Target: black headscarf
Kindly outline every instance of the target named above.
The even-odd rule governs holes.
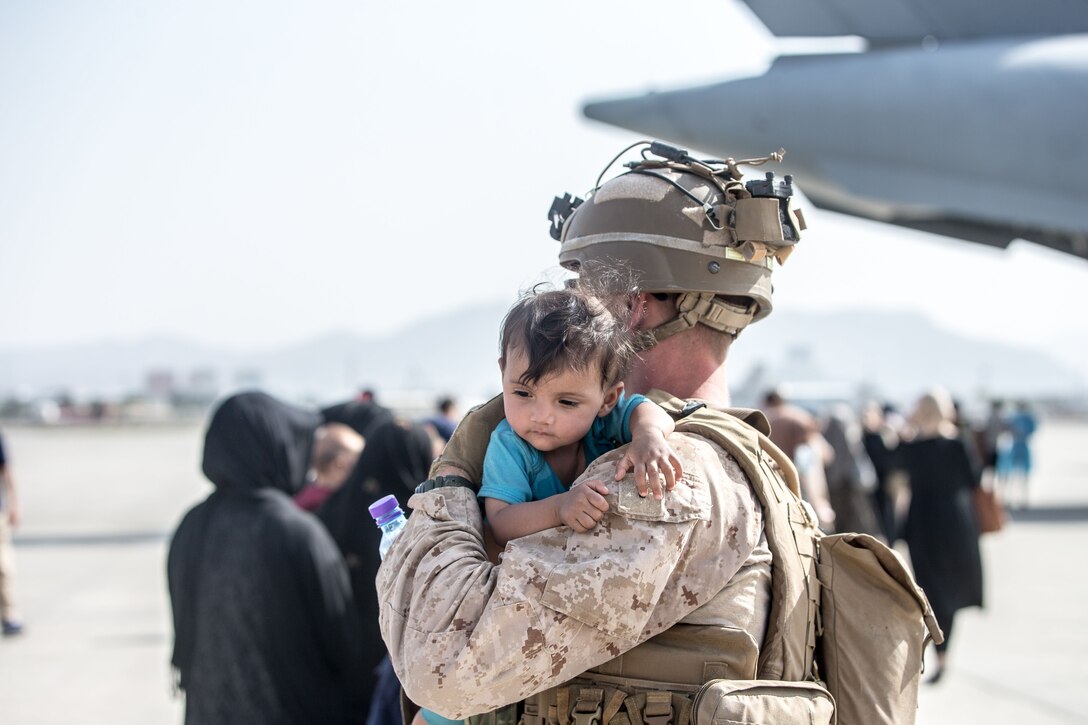
[[[394,494],[407,514],[406,502],[418,484],[427,478],[433,450],[430,436],[421,425],[390,421],[371,430],[359,460],[348,479],[329,499],[317,514],[326,525],[340,549],[347,563],[365,646],[365,693],[370,697],[376,684],[375,670],[387,651],[378,628],[378,605],[375,580],[380,562],[378,551],[381,534],[367,510],[368,506],[385,495]]]
[[[361,722],[366,712],[354,688],[360,676],[362,645],[351,588],[342,558],[327,532],[313,517],[297,508],[289,496],[303,485],[319,415],[255,391],[227,398],[214,413],[206,434],[202,469],[218,490],[188,512],[173,535],[167,567],[175,631],[173,662],[187,695],[186,723],[225,722]]]
[[[336,422],[345,424],[352,428],[366,439],[377,428],[390,422],[394,419],[394,414],[388,409],[375,403],[365,401],[354,400],[327,407],[321,410],[321,415],[326,423]]]
[[[220,489],[230,488],[243,489],[274,488],[293,495],[304,485],[315,431],[322,421],[318,413],[285,403],[263,392],[246,392],[227,398],[214,413],[206,433],[202,467],[205,476]]]

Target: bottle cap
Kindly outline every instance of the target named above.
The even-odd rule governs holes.
[[[382,519],[399,508],[399,503],[397,499],[394,495],[387,495],[369,506],[368,510],[371,516],[376,520]]]

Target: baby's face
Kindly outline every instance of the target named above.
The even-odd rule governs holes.
[[[503,396],[506,419],[516,433],[539,451],[548,452],[576,442],[586,435],[596,417],[610,411],[617,401],[622,384],[603,389],[600,379],[600,372],[596,368],[586,371],[564,371],[528,384],[518,382],[528,367],[528,360],[521,351],[514,350],[509,352],[503,372]]]

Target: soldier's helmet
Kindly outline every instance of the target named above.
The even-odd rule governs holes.
[[[679,318],[653,331],[658,340],[700,323],[734,335],[751,322],[765,317],[772,309],[771,271],[775,262],[782,263],[799,240],[805,225],[801,213],[791,207],[792,179],[788,175],[778,182],[770,172],[764,178],[743,182],[738,165],[757,165],[781,158],[782,150],[766,158],[743,160],[698,160],[682,150],[656,142],[639,142],[622,153],[643,145],[641,159],[626,163],[626,172],[596,185],[585,201],[568,195],[556,198],[549,213],[553,237],[561,242],[560,265],[575,272],[589,263],[622,264],[633,270],[640,292],[679,293]]]

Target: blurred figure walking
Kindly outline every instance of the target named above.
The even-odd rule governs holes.
[[[18,635],[23,632],[23,626],[16,607],[12,590],[15,564],[12,537],[12,529],[19,524],[20,510],[13,475],[5,453],[2,436],[0,438],[0,620],[2,620],[2,633],[5,637]]]
[[[771,390],[764,396],[763,409],[771,428],[770,438],[793,462],[797,470],[803,498],[809,502],[815,511],[821,529],[828,533],[836,530],[835,512],[830,502],[824,466],[829,465],[834,454],[821,433],[819,423],[811,413],[795,405],[788,404],[779,390]]]
[[[880,529],[886,541],[891,545],[899,538],[899,534],[893,496],[889,486],[889,477],[893,453],[899,443],[899,433],[888,421],[885,415],[885,408],[879,401],[870,401],[863,407],[862,418],[862,439],[864,448],[874,469],[876,481],[872,494],[875,511]]]
[[[951,397],[943,389],[936,389],[918,399],[910,420],[915,432],[913,438],[902,443],[897,450],[892,467],[907,475],[910,498],[909,507],[903,530],[917,582],[924,589],[945,637],[944,642],[937,646],[937,665],[929,681],[937,682],[945,671],[947,650],[952,639],[954,615],[961,608],[983,605],[983,575],[979,544],[979,534],[971,492],[979,483],[955,424]]]
[[[1003,401],[995,399],[990,402],[990,409],[978,432],[979,450],[981,460],[983,484],[996,486],[998,474],[997,469],[999,453],[1004,439],[1007,435],[1007,425]]]
[[[874,509],[872,494],[876,486],[876,473],[862,442],[861,427],[852,409],[847,404],[837,404],[832,407],[826,418],[823,428],[823,435],[833,452],[833,459],[824,467],[830,504],[835,513],[835,531],[840,532],[853,532],[884,536]]]
[[[1031,440],[1037,428],[1037,420],[1026,401],[1021,401],[1016,404],[1015,411],[1008,417],[1007,426],[1010,436],[1006,460],[999,462],[1003,463],[1005,495],[1006,500],[1022,509],[1029,505],[1029,487],[1033,464],[1031,446]]]
[[[457,409],[457,402],[453,397],[445,396],[438,400],[434,414],[423,419],[421,423],[431,426],[444,443],[449,441],[460,419],[460,415]]]

